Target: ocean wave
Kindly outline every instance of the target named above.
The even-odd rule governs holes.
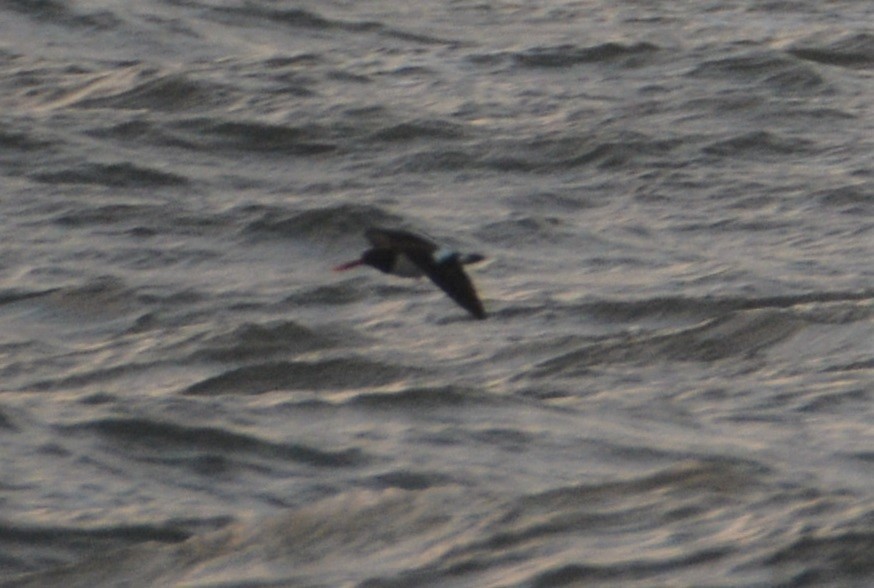
[[[480,391],[450,385],[435,387],[406,387],[400,390],[357,393],[344,402],[345,405],[377,410],[396,409],[406,410],[433,409],[444,407],[458,407],[463,405],[480,403],[485,399]]]
[[[253,218],[246,223],[242,233],[255,237],[285,237],[323,243],[334,243],[339,239],[360,238],[366,228],[374,226],[398,226],[402,224],[402,218],[382,207],[372,205],[348,203],[314,208],[301,211],[270,207],[249,208],[242,212]]]
[[[15,432],[19,430],[18,426],[15,423],[14,418],[2,410],[0,410],[0,429],[11,432]]]
[[[186,539],[192,534],[186,530],[169,525],[165,526],[153,525],[128,525],[86,528],[76,527],[43,527],[12,525],[0,525],[0,543],[8,541],[35,542],[49,542],[72,545],[82,543],[98,544],[105,543],[117,548],[121,544],[136,544],[150,541],[175,543]]]
[[[720,58],[703,61],[686,74],[691,77],[707,77],[734,78],[740,81],[748,81],[773,75],[795,65],[792,61],[779,51],[756,51],[742,54],[734,54]]]
[[[492,243],[503,243],[517,245],[528,242],[544,243],[561,242],[571,230],[564,226],[560,218],[555,216],[520,215],[516,218],[491,222],[479,229],[478,235]]]
[[[119,203],[90,205],[84,204],[73,207],[59,214],[54,218],[54,222],[62,226],[74,228],[79,228],[91,225],[106,225],[143,222],[144,219],[152,219],[156,221],[163,217],[160,207],[148,204]]]
[[[576,45],[563,45],[551,47],[536,47],[509,54],[511,58],[516,64],[525,67],[550,68],[561,68],[590,63],[613,63],[620,60],[627,66],[640,64],[642,59],[661,50],[657,45],[646,42],[627,44],[610,42],[587,47],[580,47]]]
[[[724,158],[732,158],[740,156],[751,157],[784,156],[794,154],[809,154],[813,152],[816,144],[812,141],[801,139],[797,137],[791,138],[782,137],[779,133],[767,131],[754,131],[742,133],[726,139],[721,139],[703,147],[703,152],[710,155],[714,155]]]
[[[3,8],[15,11],[25,15],[35,20],[51,24],[95,30],[105,30],[117,27],[122,21],[111,11],[103,10],[87,12],[74,10],[66,3],[55,0],[41,0],[37,2],[33,2],[26,0],[11,0],[5,2]]]
[[[438,145],[396,158],[387,168],[393,172],[418,173],[422,172],[480,170],[508,173],[530,173],[541,174],[572,170],[581,167],[594,166],[600,169],[610,169],[636,165],[647,159],[660,157],[682,145],[682,140],[650,137],[642,133],[606,133],[599,135],[588,134],[582,135],[564,134],[556,136],[532,138],[523,145],[515,141],[506,142],[495,141],[485,145],[446,146]]]
[[[212,8],[212,14],[223,21],[229,19],[236,25],[248,21],[251,25],[259,21],[272,27],[285,27],[307,31],[370,34],[426,45],[446,45],[455,44],[454,40],[438,37],[428,33],[402,29],[377,20],[352,20],[329,17],[316,11],[298,8],[272,8],[253,3],[249,3],[242,6],[225,6]]]
[[[115,188],[180,188],[189,186],[189,179],[176,173],[171,172],[126,162],[104,164],[100,163],[82,163],[74,167],[55,171],[45,171],[36,173],[32,175],[34,179],[44,183],[60,185],[67,184],[92,184]]]
[[[37,289],[24,289],[15,288],[0,290],[0,306],[6,305],[33,298],[37,298],[51,294],[59,291],[61,288]]]
[[[196,395],[237,394],[258,394],[279,390],[322,390],[352,388],[357,389],[400,382],[417,372],[417,369],[354,358],[345,358],[316,361],[281,361],[234,368],[191,385],[184,390],[183,394]]]
[[[702,323],[687,328],[660,330],[644,334],[626,334],[610,337],[537,364],[532,373],[535,377],[547,377],[585,373],[593,367],[618,363],[647,364],[654,362],[675,361],[711,362],[733,359],[750,359],[790,337],[804,328],[804,321],[788,312],[767,309],[735,312],[723,317],[707,319]]]
[[[113,275],[104,275],[95,277],[84,281],[57,288],[41,300],[41,304],[47,309],[80,319],[87,317],[93,320],[99,317],[106,318],[116,318],[136,313],[139,309],[136,291],[129,286],[123,279]]]
[[[751,585],[779,580],[796,585],[818,585],[833,578],[851,582],[862,581],[872,572],[866,556],[872,539],[864,525],[870,513],[832,502],[812,488],[796,485],[773,487],[774,470],[757,461],[724,456],[685,460],[616,479],[574,483],[508,498],[494,487],[473,489],[453,481],[451,474],[420,468],[391,469],[368,479],[374,490],[353,489],[258,520],[244,520],[193,535],[182,544],[172,535],[154,537],[163,544],[146,542],[115,553],[111,560],[96,557],[45,573],[18,577],[16,586],[40,586],[53,577],[69,585],[94,585],[96,578],[130,578],[142,584],[251,583],[253,576],[275,585],[428,586],[448,581],[465,585],[513,584],[544,587],[580,584],[649,586],[656,582],[702,585],[718,580],[734,585],[742,577]],[[812,526],[799,526],[786,512],[817,507],[820,519]]]
[[[816,292],[773,296],[750,297],[736,296],[711,296],[698,298],[677,296],[672,296],[632,300],[611,299],[586,302],[579,307],[581,311],[605,320],[627,322],[662,316],[694,316],[705,317],[738,311],[768,309],[784,309],[806,305],[827,305],[831,303],[853,303],[874,300],[874,291],[855,291]],[[822,312],[834,313],[842,311],[842,307],[828,306]]]
[[[822,64],[849,68],[868,69],[874,67],[874,34],[867,32],[846,35],[826,43],[818,43],[814,41],[801,41],[789,49],[789,53],[801,59]]]
[[[24,129],[17,129],[12,126],[6,126],[0,130],[0,146],[9,152],[21,152],[25,154],[39,151],[44,152],[53,146],[54,142],[35,132],[34,128]]]
[[[176,122],[176,128],[188,134],[191,144],[196,144],[198,149],[207,151],[218,150],[227,150],[238,151],[248,154],[274,154],[286,156],[311,156],[323,154],[337,150],[338,146],[327,130],[315,125],[297,126],[238,120],[231,121],[214,118],[201,118]]]
[[[467,134],[465,127],[453,121],[446,119],[423,119],[390,124],[373,132],[369,137],[371,141],[394,143],[407,142],[421,140],[455,140],[464,138]]]
[[[199,342],[197,349],[190,358],[214,361],[241,361],[254,358],[266,359],[276,355],[299,353],[332,346],[332,341],[323,335],[292,321],[285,321],[266,325],[248,323],[236,327],[230,332],[211,335],[206,340]]]
[[[290,125],[252,120],[230,120],[217,115],[187,117],[168,121],[157,118],[136,118],[114,123],[108,126],[96,126],[87,132],[91,136],[115,140],[122,144],[141,144],[192,151],[212,153],[229,153],[238,152],[254,156],[316,156],[337,150],[339,146],[333,131],[314,124],[302,125]]]
[[[347,282],[342,283],[322,285],[311,287],[304,287],[289,295],[284,302],[294,305],[329,306],[346,305],[366,299],[368,295],[364,290],[349,287]]]
[[[837,208],[849,214],[868,215],[874,214],[874,185],[858,184],[849,184],[818,191],[815,196],[821,203],[827,206]]]
[[[420,491],[441,486],[449,485],[453,483],[451,476],[441,472],[436,472],[417,470],[401,469],[388,472],[381,474],[374,479],[374,483],[381,488],[396,488],[411,491]]]
[[[193,74],[160,71],[148,68],[135,67],[130,71],[120,69],[104,76],[98,76],[89,84],[72,88],[68,96],[60,95],[55,99],[56,104],[86,109],[104,109],[149,111],[169,113],[176,112],[193,112],[206,110],[228,104],[231,98],[228,90],[211,82],[199,79]]]
[[[874,575],[874,562],[870,556],[874,549],[874,534],[870,530],[870,525],[859,525],[859,529],[832,530],[813,533],[805,533],[790,544],[777,550],[773,555],[766,560],[766,564],[780,571],[781,575],[791,579],[791,585],[800,587],[829,585],[854,586],[866,585]]]
[[[367,457],[357,448],[333,451],[320,449],[307,445],[292,443],[280,443],[263,440],[256,436],[232,431],[225,428],[185,425],[146,418],[129,417],[125,418],[108,418],[62,426],[68,434],[94,434],[109,441],[117,448],[123,447],[126,455],[137,455],[141,458],[173,464],[179,451],[197,451],[198,464],[196,469],[203,470],[202,459],[206,456],[234,456],[249,455],[260,458],[284,460],[316,467],[354,467],[367,462]],[[214,464],[208,469],[215,470]]]

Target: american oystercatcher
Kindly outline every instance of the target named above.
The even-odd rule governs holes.
[[[486,313],[471,281],[463,269],[463,265],[479,262],[486,258],[481,254],[461,254],[455,251],[441,247],[428,239],[407,231],[394,229],[371,228],[365,232],[365,236],[372,246],[363,253],[360,258],[335,267],[334,271],[345,271],[361,265],[369,265],[385,273],[401,277],[417,277],[426,276],[445,292],[448,296],[477,319],[486,319]]]

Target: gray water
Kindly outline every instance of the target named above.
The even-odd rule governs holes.
[[[0,586],[554,587],[559,586],[871,586],[874,571],[874,7],[866,1],[732,2],[456,1],[5,0],[0,7]],[[411,229],[490,259],[468,269],[491,317],[474,321],[431,284],[363,270],[337,274],[330,267],[358,256],[371,225]]]

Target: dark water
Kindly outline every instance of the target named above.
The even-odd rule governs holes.
[[[0,443],[0,586],[491,586],[869,586],[874,583],[874,36],[871,2],[327,2],[184,0],[111,1],[13,0],[0,3]],[[336,274],[329,269],[364,249],[363,229],[375,225],[415,229],[490,258],[470,270],[491,318],[475,322],[427,282],[404,281],[370,271]]]

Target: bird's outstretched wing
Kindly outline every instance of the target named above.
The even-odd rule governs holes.
[[[470,279],[464,271],[458,255],[454,254],[439,261],[435,261],[430,252],[422,251],[408,251],[407,254],[413,263],[454,301],[477,319],[486,319],[486,313],[473,285]]]

